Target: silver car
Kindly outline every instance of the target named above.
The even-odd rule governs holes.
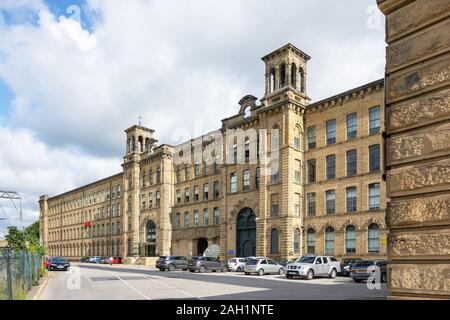
[[[176,269],[181,269],[185,271],[188,270],[188,261],[186,257],[182,256],[160,256],[156,263],[156,268],[160,269],[160,271],[164,271],[167,270],[172,271]]]
[[[244,269],[244,274],[249,275],[255,273],[261,276],[265,274],[276,274],[283,275],[285,271],[284,267],[276,262],[270,259],[263,257],[264,258],[258,257],[254,258],[247,258],[246,263]]]
[[[242,272],[243,271],[245,266],[246,258],[237,257],[235,258],[231,258],[227,260],[228,271]]]

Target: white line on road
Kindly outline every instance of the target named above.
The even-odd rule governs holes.
[[[148,297],[139,290],[124,280],[118,275],[115,273],[111,271],[110,272],[112,273],[121,281],[126,285],[139,294],[147,300],[152,300],[152,299]]]
[[[202,300],[202,298],[194,296],[187,292],[183,290],[169,285],[155,279],[149,276],[145,275],[142,275],[146,278],[153,281],[158,283],[170,289],[173,289],[179,292],[192,298],[199,299],[197,300]]]

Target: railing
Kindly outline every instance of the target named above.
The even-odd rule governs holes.
[[[40,277],[44,273],[43,256],[37,253],[31,253],[27,251],[12,251],[8,248],[0,249],[0,300],[24,300],[28,291],[32,288],[33,285],[38,285]]]

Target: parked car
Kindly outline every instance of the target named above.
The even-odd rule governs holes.
[[[232,258],[228,259],[227,263],[228,271],[242,272],[243,271],[245,266],[246,258],[238,257],[234,258]]]
[[[108,264],[109,262],[109,257],[101,256],[103,257],[100,257],[98,262],[96,263],[104,264]]]
[[[61,270],[68,271],[70,267],[70,263],[69,262],[66,258],[60,257],[51,257],[50,261],[49,262],[49,271],[56,270]]]
[[[380,281],[384,283],[387,281],[387,260],[360,260],[355,263],[350,270],[350,277],[356,282],[366,281],[373,273],[377,272],[377,268],[373,267],[377,266],[380,273],[379,276]]]
[[[350,276],[350,270],[353,265],[358,261],[363,260],[360,258],[350,258],[348,259],[343,259],[340,264],[341,270],[338,274],[338,275],[343,276]]]
[[[114,256],[113,258],[112,256],[112,263],[111,261],[111,257],[110,257],[106,259],[106,263],[111,264],[120,264],[122,263],[122,259],[123,258],[119,257]]]
[[[48,269],[49,267],[49,262],[51,258],[52,257],[48,256],[45,258],[45,268]]]
[[[82,257],[80,260],[80,262],[84,263],[89,262],[90,257],[89,257],[85,256],[87,257]]]
[[[188,270],[188,261],[186,257],[182,256],[160,256],[156,263],[156,268],[160,269],[160,271],[164,271],[167,270],[172,271],[177,269],[181,269],[185,271]]]
[[[272,260],[265,257],[258,257],[254,258],[248,258],[245,265],[244,270],[244,274],[249,275],[255,273],[261,276],[265,274],[276,274],[283,275],[285,271],[284,267],[276,262]]]
[[[227,266],[226,264],[222,262],[217,259],[208,257],[200,256],[195,256],[197,257],[193,257],[189,260],[188,267],[188,268],[190,272],[194,272],[198,270],[201,273],[205,272],[208,270],[210,270],[214,272],[219,271],[226,272],[228,271]]]
[[[101,259],[101,257],[99,256],[94,256],[90,258],[89,261],[91,263],[99,263]]]
[[[334,279],[339,271],[340,273],[340,264],[338,260],[334,257],[330,256],[323,256],[307,255],[299,258],[296,262],[288,264],[286,268],[286,276],[289,280],[294,277],[307,278],[305,279],[310,280],[318,276],[326,276],[330,278]]]

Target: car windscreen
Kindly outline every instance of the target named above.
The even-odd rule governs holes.
[[[55,257],[57,258],[52,258],[50,261],[53,263],[67,263],[67,260],[65,258],[61,258]]]
[[[294,262],[298,263],[313,263],[315,259],[315,257],[313,256],[303,256],[305,257],[301,257]]]
[[[358,261],[355,263],[355,267],[365,267],[370,266],[374,264],[374,261],[368,260],[364,260],[362,261]]]
[[[246,261],[246,265],[256,265],[258,261],[257,259],[247,259]]]

